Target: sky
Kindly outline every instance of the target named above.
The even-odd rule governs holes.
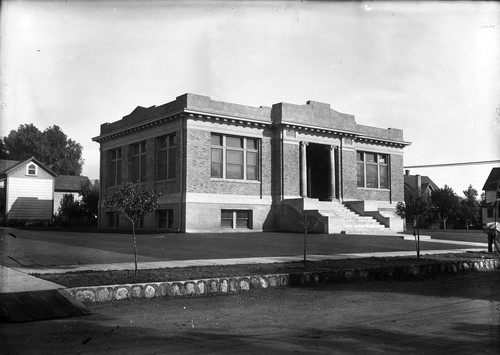
[[[32,123],[41,130],[57,124],[70,138],[83,145],[83,175],[97,180],[99,169],[99,145],[91,139],[99,135],[101,123],[117,121],[139,106],[147,107],[166,103],[187,92],[209,96],[214,100],[253,106],[269,106],[281,102],[304,104],[309,100],[329,103],[334,110],[355,115],[357,123],[379,127],[404,129],[404,139],[413,143],[404,150],[405,166],[496,160],[500,160],[500,2],[344,2],[267,1],[255,2],[233,1],[8,1],[1,2],[0,23],[0,136],[5,136],[21,124]],[[500,164],[461,167],[411,168],[411,174],[427,175],[441,188],[447,183],[459,196],[470,184],[480,192],[492,168]]]

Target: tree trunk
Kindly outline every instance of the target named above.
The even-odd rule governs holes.
[[[137,251],[136,242],[135,227],[135,223],[133,222],[132,221],[133,239],[134,253],[135,271],[135,276],[137,277],[138,270],[137,261]]]

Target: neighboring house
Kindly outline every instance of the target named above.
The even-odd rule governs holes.
[[[410,171],[406,169],[404,177],[404,191],[405,201],[418,196],[425,196],[430,198],[431,194],[439,188],[428,176],[414,175],[410,175]]]
[[[411,199],[416,197],[421,196],[425,198],[429,201],[433,192],[440,188],[427,176],[415,175],[410,175],[410,171],[406,169],[404,177],[404,199],[406,204],[408,205]],[[434,222],[436,218],[435,212],[429,211],[429,215],[424,218],[420,218],[420,226],[423,227],[439,228],[439,223]],[[407,220],[407,231],[413,228],[413,220]]]
[[[83,183],[89,182],[88,177],[84,176],[61,175],[55,177],[54,200],[54,213],[57,213],[64,197],[64,195],[72,195],[75,201],[80,201],[81,197],[78,192]]]
[[[35,158],[31,158],[24,161],[0,160],[0,220],[19,221],[51,221],[53,213],[53,205],[54,183],[55,173],[46,167]]]
[[[115,122],[102,124],[100,135],[92,139],[100,144],[100,166],[101,196],[99,226],[103,228],[127,227],[126,218],[104,208],[105,196],[115,191],[122,184],[129,181],[154,188],[158,195],[159,209],[144,219],[143,227],[148,229],[196,231],[255,230],[302,231],[301,218],[306,213],[318,219],[317,231],[329,233],[372,231],[403,231],[403,222],[395,213],[395,205],[404,199],[403,164],[403,148],[411,143],[404,141],[402,129],[385,129],[357,124],[354,116],[332,110],[329,104],[309,101],[304,105],[281,103],[268,107],[253,107],[211,100],[208,96],[185,94],[162,106],[138,107],[130,114]]]
[[[482,206],[482,222],[485,223],[492,222],[496,221],[500,223],[500,167],[492,169],[483,187],[485,194],[485,200]]]

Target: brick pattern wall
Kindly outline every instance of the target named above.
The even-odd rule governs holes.
[[[351,149],[343,149],[341,155],[342,165],[343,173],[342,171],[343,189],[343,195],[342,193],[344,199],[359,199],[358,195],[357,180],[356,155],[356,151]]]
[[[283,173],[284,195],[287,196],[300,196],[300,146],[296,144],[288,144],[285,142],[283,146]]]
[[[391,162],[391,176],[392,198],[392,202],[404,201],[404,162],[403,155],[396,155],[394,154],[390,156]]]

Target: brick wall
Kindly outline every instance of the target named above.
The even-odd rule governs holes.
[[[343,149],[341,154],[342,164],[342,169],[343,191],[342,195],[344,199],[359,199],[358,193],[357,182],[356,156],[356,151],[351,149]]]
[[[287,196],[300,196],[300,146],[297,144],[290,144],[285,142],[283,146],[283,173],[284,195]]]

